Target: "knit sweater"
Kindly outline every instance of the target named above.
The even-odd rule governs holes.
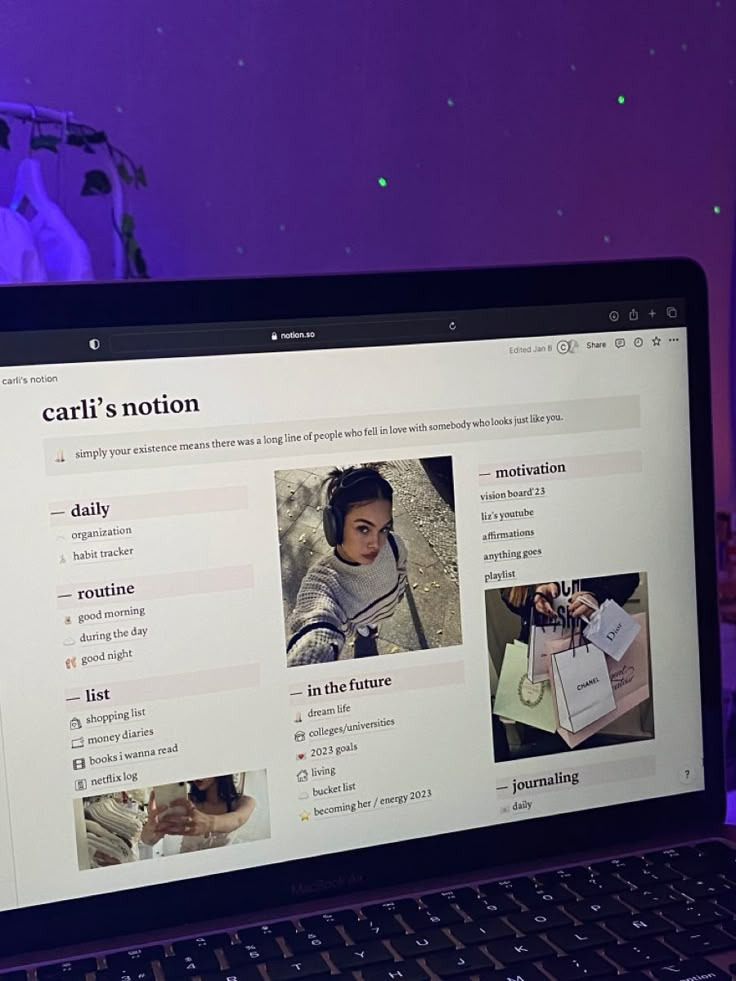
[[[341,559],[336,552],[323,557],[310,568],[301,584],[289,625],[290,638],[287,645],[287,664],[293,666],[338,660],[344,653],[346,642],[359,627],[378,624],[392,615],[406,590],[406,547],[399,537],[391,533],[393,542],[387,541],[373,562],[367,565],[355,564]]]

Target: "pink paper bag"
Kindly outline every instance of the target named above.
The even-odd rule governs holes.
[[[616,708],[585,728],[576,733],[572,733],[558,727],[557,731],[570,748],[575,748],[593,735],[604,730],[606,726],[650,697],[649,650],[648,622],[646,613],[633,614],[633,619],[640,625],[640,629],[628,650],[618,662],[606,657],[608,670],[611,681]],[[552,704],[556,706],[555,698]]]

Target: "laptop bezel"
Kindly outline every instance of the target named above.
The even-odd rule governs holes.
[[[4,331],[190,323],[195,320],[214,323],[328,316],[341,316],[611,301],[632,301],[678,296],[686,301],[698,625],[701,655],[701,689],[706,787],[703,791],[438,836],[96,896],[0,912],[0,956],[126,934],[174,928],[184,923],[237,915],[252,919],[257,911],[368,888],[400,886],[428,876],[461,875],[478,868],[488,875],[498,858],[543,862],[560,853],[561,842],[574,841],[577,850],[605,846],[626,848],[665,829],[686,836],[721,822],[725,811],[718,622],[716,592],[707,292],[703,269],[687,258],[533,267],[380,273],[344,276],[13,287],[0,291],[0,323]],[[525,336],[535,335],[533,323]]]

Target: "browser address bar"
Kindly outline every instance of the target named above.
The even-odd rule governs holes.
[[[233,326],[208,325],[168,329],[116,331],[110,335],[109,341],[111,353],[128,355],[157,353],[174,354],[189,351],[233,351],[255,347],[314,341],[322,344],[346,341],[351,343],[360,342],[410,341],[449,335],[459,327],[454,320],[408,318],[404,320],[372,322],[334,322],[299,326],[283,324],[265,326],[248,324]]]

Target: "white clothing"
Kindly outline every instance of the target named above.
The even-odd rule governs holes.
[[[45,282],[47,278],[46,271],[37,250],[30,224],[23,216],[7,208],[0,208],[0,284]]]

